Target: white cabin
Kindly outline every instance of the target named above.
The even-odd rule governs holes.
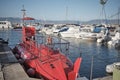
[[[9,21],[0,21],[0,29],[11,29],[12,27],[11,22]]]

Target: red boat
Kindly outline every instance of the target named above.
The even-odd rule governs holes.
[[[13,52],[18,60],[23,65],[24,65],[25,70],[28,74],[29,76],[39,78],[43,78],[45,80],[76,80],[76,79],[78,76],[78,74],[82,58],[81,57],[77,58],[74,64],[62,53],[57,49],[55,49],[52,47],[51,46],[53,43],[52,38],[49,36],[46,42],[48,43],[46,44],[38,44],[35,39],[35,33],[36,35],[35,27],[31,27],[23,26],[22,29],[22,42],[16,45],[14,49],[13,48]],[[29,17],[25,17],[25,12],[24,5],[22,10],[23,12],[23,23],[24,21],[25,20],[34,20],[34,18]]]
[[[32,73],[32,77],[35,76],[33,77],[41,78],[41,77],[45,80],[76,80],[77,76],[78,78],[79,67],[80,69],[81,59],[82,61],[81,57],[77,58],[74,64],[63,54],[58,50],[54,50],[54,49],[48,46],[51,44],[45,45],[47,44],[37,44],[37,42],[35,42],[35,28],[33,27],[28,27],[24,26],[23,28],[22,26],[22,42],[15,46],[15,49],[14,47],[13,51],[15,54],[18,60],[21,60],[24,65],[27,72],[31,72],[27,74],[31,75]],[[51,43],[51,41],[47,41],[50,43]],[[52,39],[47,39],[50,40]]]

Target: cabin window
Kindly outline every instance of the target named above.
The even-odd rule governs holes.
[[[0,24],[6,24],[6,22],[0,22]]]

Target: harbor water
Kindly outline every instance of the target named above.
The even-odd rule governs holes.
[[[99,44],[95,41],[84,40],[80,39],[72,38],[63,38],[66,40],[70,42],[69,53],[68,57],[72,60],[73,63],[75,61],[77,57],[81,56],[82,57],[82,61],[81,66],[79,72],[80,76],[84,76],[88,78],[90,78],[91,72],[92,74],[92,78],[96,78],[101,77],[108,75],[105,70],[106,65],[110,64],[114,62],[120,61],[120,51],[116,50],[115,48],[111,46],[107,46]],[[0,37],[4,38],[5,40],[9,40],[9,46],[12,48],[21,41],[22,34],[21,29],[14,29],[10,30],[1,30],[0,33]],[[91,69],[91,63],[93,63],[93,67]]]

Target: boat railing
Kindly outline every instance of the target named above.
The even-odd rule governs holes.
[[[37,45],[40,44],[44,44],[49,47],[53,49],[54,50],[58,50],[58,48],[61,52],[65,51],[68,51],[69,49],[69,44],[71,44],[67,41],[61,38],[53,36],[49,36],[52,38],[52,43],[51,44],[47,44],[47,37],[48,39],[49,35],[43,35],[41,36],[37,35],[36,38]],[[64,53],[65,53],[66,52],[64,52]]]
[[[48,36],[46,35],[44,35],[40,36],[42,35],[38,35],[34,38],[36,39],[35,43],[36,41],[36,46],[39,50],[37,51],[40,52],[38,53],[40,57],[45,57],[49,58],[51,54],[50,55],[50,51],[54,51],[52,52],[59,51],[61,53],[65,54],[65,55],[69,54],[69,42],[60,38],[56,38],[55,36],[50,36],[52,39],[52,43],[51,44],[47,44],[47,40]],[[49,49],[46,49],[48,53],[48,54],[45,55],[41,54],[40,55],[41,51],[40,53],[41,50],[39,49],[45,48],[40,46],[44,45],[45,47],[49,47]],[[42,60],[41,59],[41,61],[42,61]]]

